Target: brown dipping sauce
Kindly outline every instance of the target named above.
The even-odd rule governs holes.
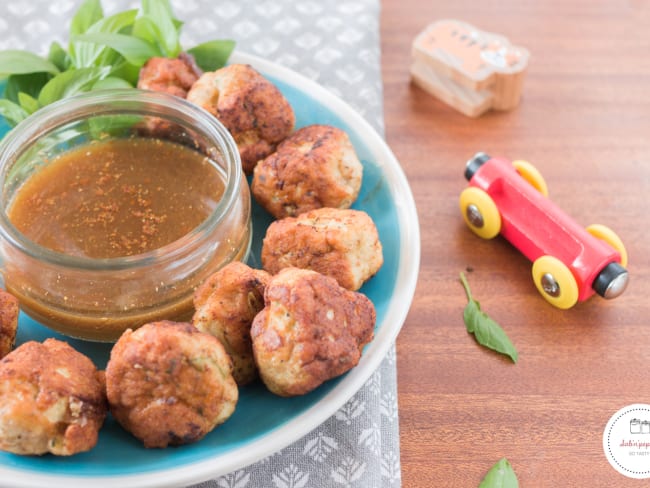
[[[178,240],[210,217],[225,191],[226,179],[220,163],[211,160],[192,148],[170,141],[135,136],[130,138],[95,141],[61,154],[33,174],[17,189],[8,211],[9,220],[27,237],[42,246],[66,255],[94,258],[124,258],[159,249]],[[251,228],[248,188],[244,181],[237,203],[227,209],[218,224],[197,233],[191,244],[173,247],[184,249],[177,261],[168,262],[163,253],[134,269],[130,267],[113,271],[99,267],[96,271],[58,268],[46,263],[41,270],[31,257],[16,252],[7,260],[4,275],[6,288],[19,299],[21,308],[34,319],[68,336],[101,341],[115,341],[126,328],[135,328],[147,322],[164,319],[189,320],[193,312],[193,290],[213,272],[230,261],[245,259],[250,244]]]
[[[210,159],[188,147],[161,139],[133,137],[94,142],[63,154],[28,179],[18,191],[8,211],[9,219],[25,236],[42,246],[67,255],[100,258],[124,257],[153,251],[177,240],[199,225],[212,213],[224,191],[224,183]]]

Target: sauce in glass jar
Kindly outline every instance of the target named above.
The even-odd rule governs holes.
[[[42,246],[67,255],[95,258],[112,258],[130,256],[155,250],[177,240],[203,222],[214,210],[223,193],[224,185],[223,180],[208,157],[188,147],[168,141],[152,138],[131,137],[93,142],[57,156],[54,161],[30,177],[17,192],[8,211],[9,220],[27,237]]]
[[[192,293],[213,273],[233,260],[246,260],[250,249],[252,230],[250,191],[242,170],[237,146],[226,128],[214,116],[180,98],[166,94],[132,89],[89,92],[42,108],[13,129],[0,142],[0,270],[6,289],[17,297],[24,312],[42,324],[68,336],[97,341],[115,341],[125,331],[156,320],[189,320],[193,313]]]

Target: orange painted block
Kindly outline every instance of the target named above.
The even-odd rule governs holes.
[[[412,81],[423,89],[468,116],[477,117],[489,109],[510,110],[518,105],[522,93],[524,76],[530,55],[525,48],[512,45],[508,39],[500,35],[479,30],[470,24],[461,21],[447,19],[434,22],[425,28],[413,41],[411,73]]]

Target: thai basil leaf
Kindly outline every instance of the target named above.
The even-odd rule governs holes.
[[[120,78],[124,80],[133,86],[136,86],[139,76],[141,66],[134,65],[126,62],[127,61],[122,61],[122,62],[112,67],[113,68],[110,74],[111,77]]]
[[[25,93],[33,97],[38,97],[38,95],[43,86],[53,77],[47,73],[31,73],[29,74],[23,74],[11,75],[7,80],[4,97],[16,103],[19,103],[19,93]]]
[[[88,90],[97,81],[107,76],[110,71],[110,67],[104,67],[102,68],[94,67],[92,68],[83,68],[64,72],[51,79],[43,88],[39,94],[38,101],[42,107],[60,99]]]
[[[92,86],[92,90],[112,89],[123,88],[133,88],[133,86],[127,81],[121,78],[110,76],[99,80]]]
[[[193,56],[197,64],[202,70],[207,72],[214,71],[224,66],[229,58],[235,46],[235,41],[231,40],[214,40],[205,42],[187,50],[187,52]]]
[[[20,50],[6,50],[0,52],[0,78],[15,74],[47,73],[54,74],[60,73],[58,67],[48,60],[41,57],[28,51]]]
[[[0,115],[8,122],[11,127],[16,125],[26,118],[29,114],[18,104],[6,99],[0,99]]]
[[[116,137],[114,138],[127,137],[133,134],[133,127],[137,126],[143,122],[144,117],[136,115],[111,115],[88,119],[88,124],[90,136],[92,140],[100,140],[109,137]]]
[[[464,321],[468,332],[473,334],[478,343],[488,348],[510,357],[515,364],[518,358],[518,354],[514,346],[503,329],[492,319],[486,313],[481,310],[479,302],[472,297],[469,285],[463,273],[460,273],[460,279],[468,298],[468,303],[465,308],[463,314]]]
[[[70,34],[73,35],[85,33],[91,26],[104,17],[104,16],[100,0],[85,0],[76,12],[72,19],[70,29]]]
[[[142,11],[145,17],[147,17],[158,27],[157,44],[161,46],[164,57],[175,58],[181,52],[180,37],[179,33],[182,23],[174,18],[171,6],[168,0],[142,0]]]
[[[95,34],[117,34],[130,29],[134,23],[138,13],[137,9],[133,9],[117,13],[109,17],[102,18],[92,25],[84,32],[76,34],[71,34],[70,52],[72,57],[73,63],[77,68],[95,66],[105,66],[113,63],[119,61],[119,57],[114,54],[108,46],[95,42],[84,42],[79,40],[81,36]]]
[[[119,53],[128,62],[135,65],[142,65],[149,59],[158,53],[154,46],[143,40],[138,38],[123,34],[107,33],[91,33],[73,37],[75,41],[87,42],[110,47]]]
[[[517,477],[512,467],[506,458],[502,458],[490,469],[480,484],[478,488],[518,488],[519,485]]]
[[[28,94],[21,92],[18,95],[19,104],[27,113],[31,114],[37,111],[40,107],[40,105],[36,99]]]
[[[132,35],[146,41],[156,48],[158,52],[157,57],[172,57],[167,54],[167,48],[165,45],[165,37],[159,26],[155,24],[154,20],[149,16],[144,15],[137,18],[133,26]]]
[[[65,50],[58,42],[54,41],[50,45],[49,51],[47,59],[51,62],[61,71],[65,71],[70,65],[70,58]]]
[[[158,46],[159,40],[161,37],[160,31],[151,18],[146,16],[139,16],[134,22],[131,34],[134,36],[144,40],[153,45]],[[162,49],[159,54],[162,56]]]

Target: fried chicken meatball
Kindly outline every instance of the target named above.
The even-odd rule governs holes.
[[[4,290],[0,290],[0,359],[7,355],[13,348],[17,331],[19,311],[19,302],[14,296]]]
[[[195,327],[218,338],[224,346],[233,361],[233,376],[238,385],[244,385],[254,380],[257,376],[252,349],[250,330],[253,319],[264,306],[264,290],[271,277],[266,271],[253,269],[240,262],[236,261],[227,265],[209,277],[196,291],[194,297],[195,312],[192,322]]]
[[[127,329],[113,347],[106,370],[106,388],[111,413],[124,428],[142,441],[147,448],[163,448],[169,445],[179,445],[198,441],[214,428],[228,419],[233,412],[238,398],[237,386],[231,374],[232,363],[220,342],[213,336],[200,332],[192,324],[166,321],[148,323],[135,330]]]
[[[254,319],[251,331],[254,354],[262,380],[271,392],[281,396],[293,396],[308,393],[326,381],[346,372],[358,364],[364,345],[372,340],[376,315],[374,305],[365,295],[341,288],[334,279],[313,271],[295,268],[286,268],[272,278],[265,292],[265,307]]]
[[[195,62],[193,56],[187,53],[182,53],[176,58],[172,58],[154,57],[148,60],[139,72],[139,76],[137,88],[165,92],[185,99],[188,92],[192,86],[202,74],[202,72]]]
[[[220,120],[229,131],[237,144],[245,173],[250,175],[257,162],[272,153],[279,142],[286,138],[293,129],[295,117],[292,107],[275,85],[249,65],[243,64],[233,64],[212,72],[203,74],[187,93],[187,100],[201,106]]]
[[[343,130],[327,125],[310,125],[297,130],[281,143],[275,152],[259,162],[255,167],[251,190],[257,202],[277,219],[291,216],[322,207],[349,208],[357,198],[361,185],[363,168],[348,136]]]
[[[341,286],[351,290],[357,290],[370,278],[375,275],[383,263],[382,247],[375,224],[367,213],[359,210],[323,208],[301,214],[296,217],[289,217],[275,221],[269,226],[263,241],[261,256],[263,268],[271,274],[275,274],[281,269],[292,266],[300,268],[311,269],[335,278]]]
[[[103,372],[98,371],[90,359],[64,342],[50,338],[41,343],[33,341],[24,343],[0,361],[0,449],[17,454],[31,455],[52,454],[66,456],[90,450],[96,445],[99,431],[104,421],[107,411]]]

